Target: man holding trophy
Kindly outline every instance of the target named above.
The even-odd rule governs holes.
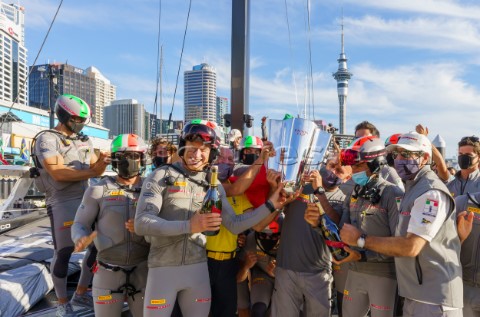
[[[302,193],[284,209],[285,217],[282,228],[282,241],[277,253],[277,261],[275,285],[272,300],[272,316],[298,316],[303,309],[303,316],[330,316],[331,285],[332,279],[330,253],[323,239],[304,219],[304,213],[308,203],[310,194],[315,193],[322,205],[327,202],[323,189],[317,179],[321,179],[318,171],[310,172],[310,170],[318,170],[325,154],[332,135],[318,129],[314,122],[298,118],[290,118],[285,120],[269,120],[269,130],[270,141],[276,146],[276,157],[269,159],[269,167],[282,173],[282,179],[288,192],[292,193],[300,189],[303,174],[314,176],[308,178],[311,182],[303,187]],[[340,216],[326,203],[326,213],[333,219],[338,222]]]

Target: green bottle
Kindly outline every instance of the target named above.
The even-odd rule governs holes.
[[[212,166],[211,173],[210,186],[205,196],[200,213],[216,213],[221,214],[222,208],[222,202],[218,188],[218,166]],[[214,231],[204,231],[203,234],[207,236],[214,236],[218,234],[219,230]]]

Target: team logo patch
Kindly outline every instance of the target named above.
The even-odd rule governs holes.
[[[68,222],[64,222],[63,225],[65,227],[71,227],[73,225],[74,221],[66,221]]]
[[[423,212],[424,215],[428,215],[434,217],[435,217],[438,211],[438,206],[439,204],[437,200],[434,200],[427,198],[425,204]]]
[[[174,186],[184,187],[188,184],[184,181],[176,181],[174,184]]]
[[[166,304],[166,299],[154,299],[150,301],[150,304],[155,305],[161,305]]]
[[[112,295],[106,295],[104,296],[98,296],[98,300],[105,301],[110,300],[112,299]]]
[[[480,214],[480,208],[476,208],[471,206],[468,206],[467,209],[468,212],[472,212],[478,214]]]
[[[431,221],[425,218],[422,218],[422,224],[431,224]]]
[[[349,295],[349,291],[346,289],[345,288],[343,293],[346,297],[347,296]]]
[[[353,197],[351,197],[350,202],[351,204],[356,203],[358,199]]]

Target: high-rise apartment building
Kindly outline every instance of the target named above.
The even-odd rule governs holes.
[[[6,101],[11,102],[15,101],[20,104],[24,105],[28,105],[28,87],[27,78],[28,74],[27,55],[27,50],[25,46],[24,17],[24,8],[15,4],[6,4],[0,1],[0,99]]]
[[[98,124],[103,126],[104,119],[103,116],[103,110],[105,106],[106,106],[116,99],[116,86],[112,85],[110,81],[95,67],[91,66],[86,69],[86,74],[93,77],[95,81],[95,90],[94,99],[95,111],[93,114],[95,119],[94,123]]]
[[[35,107],[47,110],[49,109],[49,104],[53,106],[57,97],[62,94],[72,94],[81,98],[87,102],[90,106],[92,111],[92,121],[97,124],[103,125],[103,108],[116,98],[116,87],[111,84],[95,67],[90,67],[85,70],[68,64],[56,63],[40,65],[32,66],[29,78],[29,105]]]
[[[219,126],[223,128],[225,128],[225,124],[224,115],[228,113],[229,113],[228,108],[228,98],[224,97],[217,97],[216,107],[217,117],[216,121]]]
[[[145,114],[144,105],[138,103],[138,101],[134,99],[113,100],[109,105],[104,108],[104,126],[110,130],[110,137],[114,137],[120,134],[131,133],[136,134],[146,140],[146,125]]]
[[[211,121],[217,121],[216,106],[216,73],[215,69],[206,63],[202,63],[202,64],[194,66],[192,70],[184,72],[184,104],[185,122],[198,118]]]

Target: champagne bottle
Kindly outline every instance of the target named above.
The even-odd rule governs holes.
[[[220,214],[222,210],[222,202],[218,188],[218,167],[214,165],[211,169],[211,173],[210,186],[205,196],[200,213],[216,213]],[[219,230],[214,231],[204,231],[203,234],[207,236],[214,236],[218,234]]]
[[[340,240],[339,230],[337,226],[328,216],[325,212],[317,198],[314,194],[310,194],[310,202],[316,204],[319,209],[320,215],[320,221],[319,226],[321,230],[324,240],[328,247],[333,257],[338,261],[342,260],[348,256],[348,253],[344,249],[345,244]]]

